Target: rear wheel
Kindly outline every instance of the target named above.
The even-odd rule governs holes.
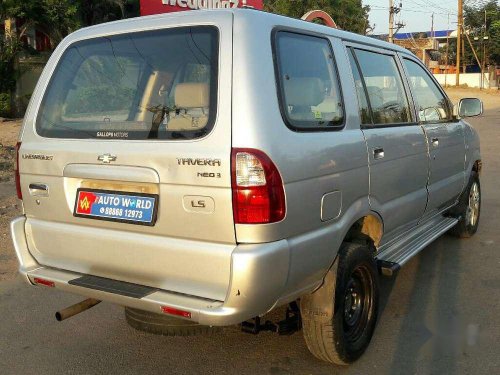
[[[311,353],[320,359],[337,364],[345,365],[353,362],[361,356],[368,346],[375,328],[377,316],[379,295],[378,284],[378,275],[372,249],[366,245],[347,243],[342,248],[334,265],[328,274],[322,287],[314,293],[302,298],[301,304],[304,338]]]
[[[472,171],[467,187],[462,194],[456,207],[454,207],[450,213],[454,216],[459,218],[457,225],[450,230],[450,233],[461,238],[468,238],[474,235],[478,229],[481,206],[481,193],[479,177],[476,171]]]
[[[169,336],[191,336],[211,334],[220,331],[220,327],[213,327],[205,326],[186,320],[175,318],[168,315],[163,315],[127,307],[125,307],[125,315],[127,323],[134,328],[138,330],[160,335]]]

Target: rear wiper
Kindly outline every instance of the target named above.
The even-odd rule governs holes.
[[[184,108],[175,106],[171,107],[164,105],[160,105],[148,107],[146,108],[148,111],[153,113],[152,124],[151,128],[148,135],[148,139],[154,139],[158,138],[158,134],[159,128],[165,119],[169,120],[170,113],[178,113],[182,110],[188,111]]]
[[[174,111],[174,108],[171,108],[165,105],[155,105],[157,106],[146,107],[148,111],[153,113],[152,124],[148,135],[148,139],[154,139],[158,138],[159,127],[163,122],[166,116],[168,120],[171,111]]]

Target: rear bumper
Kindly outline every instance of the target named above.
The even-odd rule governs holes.
[[[224,301],[217,301],[161,290],[157,290],[141,298],[130,297],[115,293],[70,284],[71,281],[83,276],[82,274],[43,266],[39,264],[29,252],[26,240],[25,226],[26,218],[22,216],[11,221],[11,230],[15,251],[20,264],[19,271],[31,285],[35,285],[34,278],[39,278],[53,282],[55,288],[84,296],[161,314],[163,305],[169,307],[189,312],[192,320],[204,325],[221,326],[236,324],[258,315],[265,313],[271,309],[282,296],[286,288],[290,263],[290,250],[286,240],[263,244],[245,245],[238,245],[233,252],[231,258],[231,274],[228,291]]]

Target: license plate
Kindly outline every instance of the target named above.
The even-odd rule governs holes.
[[[104,190],[86,189],[81,188],[77,190],[77,194],[74,211],[74,216],[94,219],[153,226],[156,220],[158,195],[138,193],[130,193]]]

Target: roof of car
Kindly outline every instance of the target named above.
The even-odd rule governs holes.
[[[334,28],[302,20],[254,9],[244,8],[238,8],[234,9],[224,9],[196,10],[180,12],[159,14],[126,19],[92,26],[80,29],[69,36],[68,39],[82,39],[94,37],[107,34],[119,33],[146,28],[153,26],[159,27],[161,24],[161,20],[178,20],[183,23],[187,21],[196,23],[198,21],[207,23],[207,21],[229,13],[234,15],[236,19],[252,19],[252,25],[259,22],[274,26],[290,27],[299,30],[303,30],[331,36],[358,43],[388,49],[402,53],[411,54],[409,51],[399,46],[381,40]]]

